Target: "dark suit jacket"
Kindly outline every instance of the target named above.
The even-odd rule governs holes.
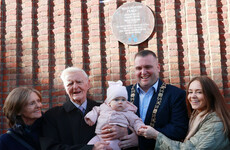
[[[185,91],[176,87],[171,85],[167,85],[165,90],[163,96],[161,104],[158,109],[156,116],[156,122],[154,128],[168,137],[174,140],[180,140],[184,139],[187,133],[188,127],[188,118],[185,99],[186,95]],[[157,92],[157,94],[155,93],[152,97],[146,116],[145,122],[143,122],[147,125],[149,125],[152,117],[152,112],[156,102],[157,96],[159,92],[160,86],[162,85],[162,81],[160,79],[159,81]],[[155,144],[155,140],[144,139],[146,138],[139,136],[139,147],[141,150],[145,150],[154,149]],[[138,109],[137,114],[139,116],[140,116],[139,109],[139,94],[135,91],[134,105],[136,105]],[[131,86],[127,86],[128,96],[128,100],[130,101]],[[136,90],[136,86],[135,89]]]
[[[40,139],[41,144],[41,148],[44,150],[67,150],[88,149],[92,149],[93,145],[86,145],[91,138],[95,136],[95,126],[89,126],[85,123],[84,118],[84,116],[80,110],[69,100],[61,106],[56,107],[52,108],[45,113],[42,128],[42,135],[43,135]],[[87,107],[85,113],[85,114],[91,110],[94,106],[98,106],[99,104],[94,101],[88,100],[87,101]]]
[[[0,150],[31,150],[32,148],[35,150],[40,150],[39,135],[41,132],[41,127],[42,119],[44,118],[40,117],[42,118],[37,119],[33,124],[29,126],[24,124],[18,124],[11,128],[7,130],[11,132],[11,134],[7,133],[1,135],[0,138]],[[30,146],[25,146],[28,145]],[[18,138],[15,138],[16,137]],[[19,139],[21,140],[18,140]],[[22,141],[24,142],[21,142]]]

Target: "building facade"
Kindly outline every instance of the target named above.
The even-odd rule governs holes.
[[[127,85],[135,83],[134,74],[134,56],[136,52],[145,49],[153,50],[158,56],[161,67],[160,77],[166,82],[181,88],[185,89],[187,84],[192,77],[202,75],[207,75],[217,83],[228,103],[230,106],[230,0],[219,0],[215,1],[207,0],[111,0],[62,0],[64,1],[56,0],[0,0],[1,4],[0,21],[0,43],[1,41],[0,51],[0,134],[5,133],[7,128],[6,119],[3,114],[2,109],[5,99],[9,92],[14,88],[20,86],[29,86],[37,89],[42,93],[44,110],[45,111],[50,108],[61,104],[66,101],[66,96],[64,88],[60,78],[60,74],[62,70],[69,66],[76,66],[82,68],[90,75],[91,87],[89,91],[89,95],[93,100],[102,101],[106,96],[107,81],[111,80],[115,81],[120,79]],[[128,2],[139,2],[149,7],[153,12],[155,19],[155,26],[153,32],[147,40],[137,45],[129,45],[119,42],[114,35],[111,29],[111,22],[114,12],[121,6]]]

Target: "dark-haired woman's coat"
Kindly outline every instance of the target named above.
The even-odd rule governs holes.
[[[42,118],[39,119],[38,119],[30,126],[28,126],[24,124],[18,124],[14,125],[14,127],[9,129],[8,132],[11,132],[21,140],[25,142],[26,143],[22,143],[15,139],[12,135],[13,134],[6,133],[0,136],[0,150],[30,150],[33,148],[33,149],[36,150],[40,150],[39,134],[41,133],[41,126]],[[32,147],[32,148],[27,148],[29,147],[25,146],[27,144]]]

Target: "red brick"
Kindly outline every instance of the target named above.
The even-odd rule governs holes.
[[[2,24],[1,30],[5,30],[5,35],[1,35],[1,55],[0,63],[3,68],[2,76],[4,81],[1,82],[2,90],[1,98],[5,98],[9,92],[15,87],[17,83],[30,86],[35,83],[34,87],[40,90],[43,97],[44,111],[49,109],[49,100],[52,99],[52,106],[62,105],[66,99],[65,91],[59,76],[62,70],[67,66],[73,65],[83,68],[90,74],[92,89],[89,94],[93,99],[102,101],[105,97],[106,87],[102,87],[102,83],[112,80],[117,80],[122,79],[126,85],[135,83],[134,66],[133,58],[135,53],[143,49],[149,49],[155,51],[159,57],[161,68],[160,77],[167,83],[171,83],[179,87],[185,88],[191,76],[196,76],[204,73],[211,76],[218,81],[218,86],[224,87],[223,92],[228,100],[230,93],[230,73],[228,67],[230,67],[230,53],[229,55],[230,45],[228,41],[230,37],[223,25],[228,24],[227,3],[225,2],[208,1],[208,10],[203,2],[198,5],[194,2],[177,1],[168,0],[164,3],[161,1],[146,1],[145,5],[151,7],[156,18],[156,22],[154,30],[151,36],[146,41],[134,46],[129,45],[118,42],[110,28],[112,16],[116,9],[124,3],[112,1],[103,5],[103,11],[98,12],[100,6],[98,1],[84,1],[83,3],[79,1],[67,1],[66,5],[70,6],[69,10],[65,10],[65,4],[58,1],[53,1],[52,7],[46,0],[37,1],[38,6],[36,14],[32,16],[32,3],[25,0],[21,3],[22,10],[18,17],[23,20],[17,21],[16,0],[6,0],[6,20]],[[186,7],[186,13],[179,10]],[[203,15],[208,17],[205,23]],[[54,82],[51,88],[48,83]],[[47,8],[51,8],[50,15]],[[51,96],[50,98],[50,91],[52,87]],[[34,74],[36,79],[32,79]],[[221,25],[219,29],[217,25]],[[195,11],[199,8],[198,12]],[[2,130],[5,131],[6,127]]]

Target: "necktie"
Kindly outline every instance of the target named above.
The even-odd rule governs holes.
[[[79,106],[79,108],[82,112],[84,114],[85,113],[85,109],[81,106]]]

